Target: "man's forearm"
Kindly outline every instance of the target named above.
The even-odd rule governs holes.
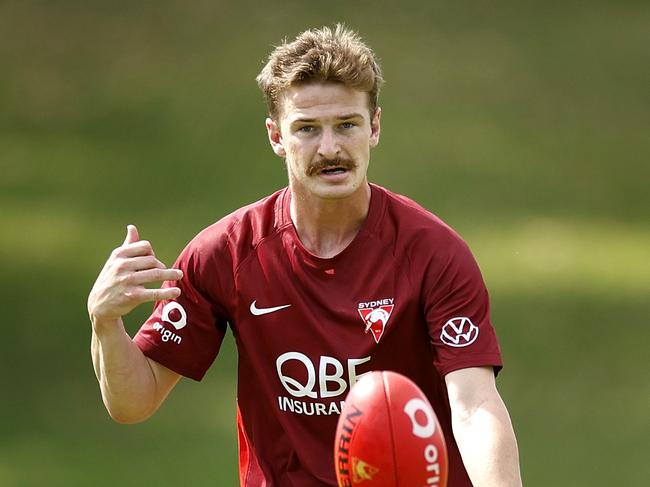
[[[520,487],[522,483],[520,473],[518,447],[507,409],[498,395],[471,411],[466,411],[453,415],[452,422],[454,434],[464,463],[474,487]]]
[[[132,423],[146,420],[156,409],[156,389],[155,378],[147,359],[133,342],[124,329],[121,319],[118,323],[93,323],[91,350],[93,364],[100,387],[104,403],[112,418],[118,422],[127,423]]]

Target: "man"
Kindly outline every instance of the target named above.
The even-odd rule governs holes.
[[[286,162],[288,187],[237,211],[204,230],[186,247],[171,270],[155,258],[151,244],[140,240],[136,227],[129,225],[125,242],[112,253],[89,296],[89,312],[93,326],[92,357],[105,405],[115,420],[128,423],[142,421],[154,413],[182,375],[199,381],[216,357],[228,324],[233,332],[239,353],[238,410],[241,486],[336,486],[332,455],[335,427],[345,394],[361,374],[373,370],[395,370],[413,379],[432,401],[447,438],[450,463],[449,486],[520,486],[517,446],[508,415],[495,386],[495,372],[501,368],[500,354],[488,313],[488,297],[478,268],[466,245],[450,228],[414,202],[366,181],[370,152],[379,142],[381,111],[376,102],[383,76],[371,50],[353,33],[339,26],[303,32],[296,40],[276,48],[257,80],[270,106],[266,127],[272,150]],[[133,340],[126,334],[121,317],[143,302],[158,301],[153,313]],[[145,289],[144,284],[165,280],[162,289]]]

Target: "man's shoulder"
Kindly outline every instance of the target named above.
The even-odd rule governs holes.
[[[404,236],[411,235],[416,238],[435,238],[444,240],[449,239],[455,240],[460,238],[455,230],[438,216],[411,198],[377,185],[373,185],[384,194],[385,202],[385,217],[387,217],[387,221],[393,222],[398,232]]]
[[[396,255],[404,255],[417,267],[427,267],[430,262],[436,264],[436,268],[446,265],[453,261],[458,263],[473,262],[474,258],[469,247],[462,237],[449,225],[439,217],[421,205],[410,198],[380,187],[379,188],[385,195],[385,208],[380,227],[383,234],[379,236],[383,242],[391,242],[392,252]]]

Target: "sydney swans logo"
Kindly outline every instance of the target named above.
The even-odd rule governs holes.
[[[394,308],[394,298],[386,298],[381,300],[358,303],[358,311],[365,324],[365,333],[371,332],[376,344],[380,341]]]

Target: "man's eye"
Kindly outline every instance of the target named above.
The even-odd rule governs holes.
[[[304,133],[309,133],[314,131],[316,127],[312,126],[302,126],[298,128],[298,131]]]
[[[348,129],[352,128],[356,126],[356,124],[352,122],[345,122],[340,125],[340,127],[343,129]]]

